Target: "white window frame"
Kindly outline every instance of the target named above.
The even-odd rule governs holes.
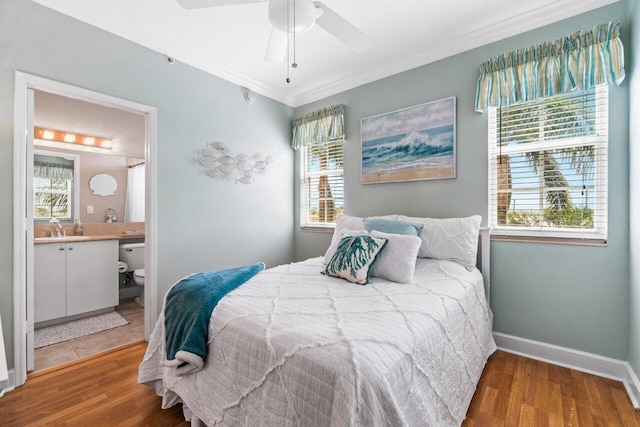
[[[608,85],[600,85],[595,88],[596,105],[605,104],[607,108],[596,108],[596,136],[569,138],[550,141],[534,142],[520,145],[499,147],[498,138],[497,107],[489,107],[488,161],[489,165],[489,224],[493,236],[504,236],[567,239],[597,240],[607,242],[608,217]],[[500,155],[519,154],[529,152],[589,145],[595,145],[594,180],[595,194],[602,194],[600,199],[606,201],[601,205],[597,204],[594,208],[594,229],[582,229],[543,227],[529,227],[502,225],[498,225],[498,182],[498,169],[496,159]]]
[[[66,179],[67,186],[66,187],[66,191],[62,190],[57,190],[50,188],[37,190],[34,185],[34,201],[38,193],[47,194],[65,194],[67,200],[68,208],[67,207],[68,216],[62,217],[55,217],[62,221],[72,221],[73,211],[74,206],[73,199],[73,181],[69,179]],[[34,220],[43,222],[51,220],[53,216],[42,217],[40,216],[36,216],[35,208],[39,207],[34,205]],[[42,178],[48,180],[50,184],[53,180],[49,178]]]
[[[76,219],[80,219],[80,160],[81,156],[77,154],[73,154],[65,152],[35,149],[33,153],[43,155],[63,158],[74,162],[74,177],[71,188],[72,198],[71,200],[72,204],[71,211],[72,217],[61,219],[61,222],[72,222]],[[35,218],[34,214],[34,223],[44,223],[48,222],[50,218]],[[32,191],[32,197],[35,197],[35,188]],[[34,143],[37,144],[40,140],[35,140]],[[30,186],[33,188],[33,181]]]
[[[309,193],[307,185],[309,178],[315,178],[324,175],[335,176],[342,175],[343,193],[344,195],[344,150],[343,151],[343,167],[314,172],[310,172],[308,166],[308,155],[307,157],[308,146],[303,146],[298,150],[299,154],[300,176],[300,187],[299,191],[300,199],[300,228],[304,230],[315,231],[334,231],[336,222],[312,222],[310,218],[311,213]],[[330,142],[338,142],[342,144],[344,148],[344,138]],[[337,221],[338,215],[335,216]]]

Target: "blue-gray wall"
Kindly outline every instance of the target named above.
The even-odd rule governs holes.
[[[13,366],[12,251],[13,221],[12,191],[13,103],[14,74],[17,70],[155,107],[158,112],[157,170],[158,288],[159,299],[174,281],[192,272],[231,266],[263,260],[270,266],[291,261],[293,242],[293,154],[290,148],[290,118],[294,111],[280,103],[258,96],[253,106],[244,102],[242,88],[178,62],[170,66],[160,54],[26,0],[1,0],[0,5],[0,199],[0,258],[0,310],[10,367]],[[272,154],[276,159],[270,175],[258,178],[252,186],[214,180],[203,174],[203,168],[194,165],[194,158],[207,141],[221,140],[238,152]]]
[[[630,228],[630,338],[629,361],[636,374],[640,374],[640,225],[636,222],[631,222]],[[632,0],[630,4],[631,33],[630,37],[631,59],[628,65],[630,85],[629,97],[630,101],[630,117],[640,118],[640,1]],[[640,218],[640,120],[630,120],[630,139],[629,143],[630,149],[630,218]]]
[[[298,115],[331,104],[343,102],[346,106],[345,190],[345,213],[358,216],[394,213],[436,217],[482,215],[486,225],[487,209],[487,115],[474,112],[474,99],[480,61],[501,53],[560,37],[572,32],[610,21],[621,23],[623,42],[628,45],[627,1],[610,6],[451,57],[429,65],[381,80],[296,109]],[[620,86],[610,88],[610,112],[609,239],[606,247],[590,247],[504,242],[492,242],[492,304],[495,316],[495,331],[624,360],[629,356],[629,320],[628,155],[628,80]],[[360,184],[360,122],[361,118],[451,96],[457,97],[457,178],[450,180],[364,185]],[[295,241],[296,257],[300,259],[322,254],[330,242],[330,235],[300,231],[296,228]]]

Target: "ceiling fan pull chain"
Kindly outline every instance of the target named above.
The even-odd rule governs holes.
[[[293,0],[293,30],[294,28],[293,35],[293,63],[291,64],[292,68],[296,68],[298,64],[297,65],[296,58],[296,28],[297,30],[296,23],[296,0]]]
[[[287,56],[286,67],[286,83],[290,83],[289,66],[288,67],[289,61],[289,57],[290,51],[289,53],[290,33],[290,15],[289,11],[290,7],[289,5],[291,0],[287,0],[287,32],[286,36],[287,40],[286,44],[287,46],[286,58]]]

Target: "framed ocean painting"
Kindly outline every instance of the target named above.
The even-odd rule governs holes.
[[[448,98],[362,119],[361,124],[362,152],[362,183],[366,184],[452,178],[456,178],[456,97]]]

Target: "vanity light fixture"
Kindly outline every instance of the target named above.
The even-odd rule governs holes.
[[[84,135],[80,134],[34,127],[34,138],[39,139],[88,146],[106,149],[112,149],[113,144],[111,139]]]

